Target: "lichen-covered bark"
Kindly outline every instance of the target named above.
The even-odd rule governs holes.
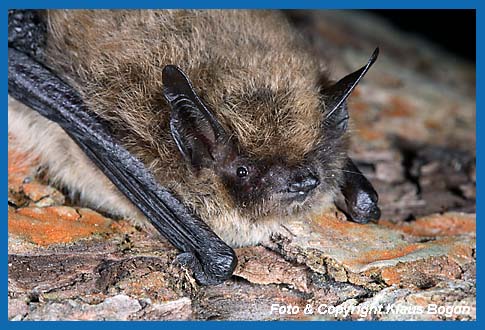
[[[379,192],[383,217],[379,223],[363,225],[348,222],[338,209],[288,223],[263,246],[238,249],[239,264],[232,279],[214,287],[199,287],[186,271],[173,262],[177,251],[159,236],[134,227],[124,220],[114,220],[73,203],[63,193],[47,183],[49,179],[31,156],[17,152],[14,135],[9,137],[9,320],[141,320],[200,319],[259,320],[290,319],[465,320],[476,319],[475,264],[475,68],[414,37],[405,35],[373,17],[357,12],[288,12],[295,25],[313,43],[315,55],[330,63],[329,68],[333,77],[340,77],[362,65],[376,46],[381,48],[381,57],[349,100],[353,131],[351,155]],[[291,306],[300,308],[296,313],[279,313],[279,308]],[[340,308],[340,312],[332,314],[325,306]]]

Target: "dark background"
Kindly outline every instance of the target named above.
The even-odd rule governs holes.
[[[371,10],[369,11],[387,20],[400,29],[411,33],[420,35],[425,38],[453,53],[465,59],[475,62],[476,58],[476,10]]]

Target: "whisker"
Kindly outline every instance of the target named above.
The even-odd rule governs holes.
[[[352,171],[346,170],[340,170],[343,172],[355,174],[362,175],[363,177],[363,174],[359,172]]]
[[[340,169],[330,169],[326,171],[342,172],[350,173],[359,175],[364,176],[362,173],[353,171],[346,170]]]

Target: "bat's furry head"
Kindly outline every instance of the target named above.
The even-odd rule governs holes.
[[[331,196],[341,184],[343,173],[342,169],[347,158],[345,135],[349,118],[346,107],[346,99],[375,60],[377,49],[367,65],[337,82],[320,85],[318,97],[307,95],[310,101],[316,102],[313,108],[308,104],[291,98],[292,91],[274,91],[267,87],[257,89],[246,95],[239,95],[236,114],[226,120],[226,128],[218,119],[215,114],[197,94],[189,79],[181,69],[169,64],[163,70],[164,95],[171,108],[170,131],[179,151],[187,165],[195,175],[205,171],[209,174],[205,178],[212,181],[209,185],[218,188],[212,197],[216,200],[221,198],[229,203],[229,208],[240,210],[251,221],[262,221],[267,217],[284,216],[306,208],[322,201],[322,195]],[[243,129],[234,126],[243,124]]]
[[[206,179],[212,177],[211,186],[218,186],[218,195],[224,195],[230,206],[241,210],[254,221],[275,213],[282,215],[299,209],[319,191],[330,193],[335,190],[340,182],[342,165],[346,158],[345,140],[343,136],[345,129],[337,131],[335,127],[326,126],[323,114],[324,105],[320,104],[323,110],[309,111],[306,104],[300,109],[294,109],[299,105],[288,99],[290,92],[280,94],[267,88],[255,91],[252,95],[239,96],[240,103],[236,105],[238,114],[226,119],[226,126],[221,123],[210,108],[198,97],[187,76],[176,66],[166,66],[163,72],[164,94],[171,107],[170,130],[174,140],[185,162],[195,175],[200,175],[204,171]],[[309,113],[303,115],[303,110]]]
[[[279,14],[255,11],[53,11],[48,16],[49,33],[46,54],[51,66],[80,91],[89,107],[109,123],[112,131],[126,147],[149,167],[162,184],[173,190],[183,201],[203,218],[228,243],[239,245],[257,242],[260,223],[320,204],[337,190],[341,182],[347,147],[346,131],[348,119],[345,100],[375,58],[376,53],[367,66],[335,83],[331,82],[297,36]]]

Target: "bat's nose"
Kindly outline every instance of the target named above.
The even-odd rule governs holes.
[[[311,191],[317,187],[320,183],[320,182],[317,177],[311,174],[302,177],[298,177],[295,181],[290,184],[289,188],[289,192],[305,194]]]

